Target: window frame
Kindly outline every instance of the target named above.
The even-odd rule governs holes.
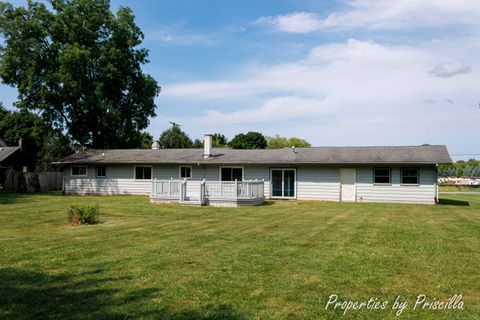
[[[106,178],[107,176],[107,167],[105,166],[96,166],[95,168],[95,172],[96,178]],[[105,174],[101,176],[102,175],[98,175],[98,169],[100,168],[104,168],[104,170]]]
[[[419,186],[420,184],[420,168],[416,167],[404,167],[400,168],[400,185],[405,186]],[[406,170],[416,170],[417,172],[416,179],[417,177],[417,183],[404,183],[403,180],[403,171]]]
[[[298,187],[298,176],[299,168],[295,167],[272,167],[270,168],[269,169],[269,177],[270,181],[269,185],[270,191],[270,198],[273,199],[297,199]],[[294,171],[294,196],[283,196],[284,192],[284,171],[288,171],[286,170],[293,171]],[[274,170],[278,170],[282,172],[282,196],[273,196],[273,172]]]
[[[70,169],[71,169],[70,172],[70,176],[73,177],[87,177],[88,175],[88,166],[86,165],[72,165]],[[79,175],[73,174],[73,168],[75,167],[80,167],[85,168],[85,174],[77,174]]]
[[[133,180],[136,181],[152,181],[153,179],[153,166],[151,165],[134,165],[133,172]],[[137,167],[141,167],[144,168],[149,167],[151,171],[151,177],[150,179],[146,179],[142,178],[140,179],[136,177],[136,171]]]
[[[383,186],[387,186],[392,185],[392,168],[388,167],[374,167],[373,170],[373,184],[376,185]],[[388,170],[389,174],[388,179],[389,177],[389,182],[375,182],[376,176],[376,170],[379,169]],[[384,177],[386,176],[382,176],[380,177]]]
[[[226,182],[231,181],[236,181],[234,180],[222,180],[222,169],[226,168],[235,169],[241,169],[242,171],[242,180],[236,180],[239,181],[245,181],[245,180],[244,176],[245,172],[244,166],[220,166],[219,169],[219,181],[222,182],[222,181]],[[233,171],[232,173],[232,179],[233,177]]]
[[[193,175],[193,166],[191,165],[179,165],[179,178],[182,179],[192,179]],[[190,176],[184,177],[182,177],[182,168],[189,168],[190,170]]]

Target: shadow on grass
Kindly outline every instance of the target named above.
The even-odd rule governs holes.
[[[115,287],[115,282],[121,280],[127,282],[132,279],[120,278],[108,278],[102,277],[102,271],[98,271],[76,275],[51,275],[41,272],[22,270],[11,268],[0,269],[0,319],[23,319],[44,318],[67,319],[130,319],[135,318],[177,320],[183,319],[198,320],[239,320],[245,317],[238,315],[229,305],[210,306],[197,310],[171,310],[158,303],[152,302],[155,297],[157,301],[161,290],[153,289],[129,289],[121,290]]]
[[[443,205],[460,206],[468,206],[470,205],[468,201],[457,200],[449,199],[440,199],[439,201],[439,205]]]
[[[39,196],[44,197],[61,196],[63,192],[59,191],[48,191],[50,192],[46,192],[24,193],[16,193],[4,192],[0,192],[0,204],[5,204],[22,203],[26,200],[24,199],[30,198],[33,196],[37,197]]]

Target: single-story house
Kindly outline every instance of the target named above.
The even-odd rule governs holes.
[[[452,162],[445,145],[410,146],[324,147],[243,150],[224,148],[212,148],[212,136],[205,134],[204,149],[159,149],[155,142],[150,149],[85,150],[75,153],[55,163],[64,166],[64,192],[68,194],[117,194],[150,195],[152,201],[175,201],[194,204],[227,205],[255,205],[263,202],[265,198],[274,199],[298,199],[361,202],[395,202],[435,204],[438,198],[437,169],[438,164],[448,164]]]

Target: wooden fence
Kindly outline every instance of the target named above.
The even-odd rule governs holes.
[[[49,191],[62,190],[63,182],[63,172],[33,172],[25,173],[18,171],[9,170],[4,172],[5,177],[1,186],[3,190],[11,192],[30,192]]]

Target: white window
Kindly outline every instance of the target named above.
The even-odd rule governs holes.
[[[152,178],[152,167],[150,166],[135,166],[135,180],[151,180]]]
[[[180,166],[179,171],[179,177],[182,178],[192,178],[192,166]]]
[[[374,168],[374,184],[384,184],[386,185],[391,184],[391,169],[389,168]]]
[[[401,168],[401,184],[406,185],[418,185],[419,183],[419,172],[418,168]]]
[[[87,176],[87,166],[72,166],[71,169],[71,176]]]
[[[104,166],[98,166],[100,167],[96,167],[96,177],[106,177],[106,167]]]
[[[237,180],[238,181],[242,181],[243,179],[243,167],[221,167],[220,172],[220,180],[223,181],[233,181]]]

